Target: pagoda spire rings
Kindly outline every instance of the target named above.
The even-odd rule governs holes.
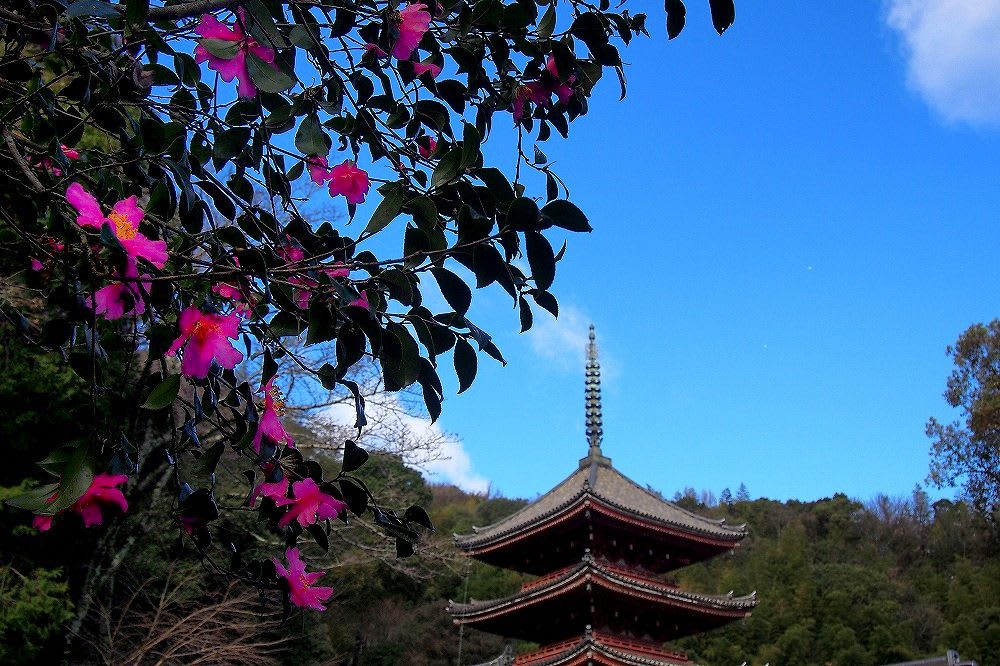
[[[603,435],[600,366],[596,341],[595,327],[592,323],[589,328],[589,340],[586,351],[585,386],[585,400],[586,434],[589,446],[588,457],[595,458],[602,457],[601,446]]]

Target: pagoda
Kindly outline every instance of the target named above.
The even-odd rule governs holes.
[[[689,512],[633,482],[613,467],[611,459],[603,455],[600,370],[593,326],[589,329],[585,389],[588,452],[573,473],[547,493],[509,517],[454,539],[466,555],[496,566],[538,576],[505,598],[464,603],[449,602],[448,610],[456,624],[542,645],[528,654],[501,656],[489,664],[527,666],[683,666],[692,664],[685,653],[664,648],[666,642],[719,627],[748,616],[757,602],[755,593],[745,596],[700,594],[682,589],[666,576],[670,571],[734,550],[747,534],[745,525],[734,526]]]

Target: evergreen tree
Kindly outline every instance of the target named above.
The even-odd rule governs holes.
[[[734,500],[738,503],[743,502],[748,502],[750,499],[750,495],[747,488],[745,484],[741,482],[739,486]]]

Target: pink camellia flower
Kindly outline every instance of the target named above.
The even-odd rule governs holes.
[[[245,98],[254,98],[258,91],[249,74],[246,61],[248,54],[252,54],[263,61],[274,66],[275,54],[274,50],[260,44],[251,36],[245,33],[243,28],[246,24],[244,9],[236,8],[238,19],[231,27],[221,22],[212,14],[203,14],[194,31],[204,39],[220,40],[239,43],[233,56],[227,59],[214,55],[201,44],[196,45],[194,53],[196,63],[207,61],[209,69],[216,71],[224,81],[231,82],[234,77],[238,79],[237,91],[239,96]]]
[[[67,188],[66,199],[78,212],[77,223],[81,226],[100,230],[106,222],[110,227],[130,258],[143,258],[158,268],[163,268],[167,260],[166,242],[161,240],[151,240],[137,230],[145,214],[137,205],[135,195],[131,196],[116,203],[109,215],[105,216],[95,197],[84,189],[79,183],[74,182]]]
[[[347,304],[352,307],[359,307],[371,311],[371,306],[365,291],[361,291],[359,298],[356,299]]]
[[[554,57],[549,56],[546,66],[546,70],[549,76],[549,81],[544,77],[537,81],[523,85],[516,90],[513,112],[515,123],[520,122],[526,109],[527,102],[531,102],[546,109],[552,105],[551,97],[554,93],[561,104],[567,104],[574,94],[573,84],[577,81],[574,75],[570,75],[564,82],[559,74]]]
[[[295,243],[290,235],[286,235],[286,242],[281,245],[277,248],[277,253],[288,263],[296,263],[305,259],[305,252],[303,248]]]
[[[570,75],[564,82],[558,72],[554,56],[549,56],[546,66],[546,69],[552,77],[553,81],[547,88],[550,93],[555,94],[562,104],[566,104],[574,93],[573,85],[576,81],[576,76]]]
[[[326,156],[314,155],[307,159],[306,163],[308,168],[311,180],[317,185],[322,186],[330,177],[330,170]]]
[[[289,485],[288,477],[283,477],[280,481],[269,483],[265,481],[256,486],[250,496],[249,503],[250,507],[254,507],[257,501],[260,497],[271,498],[269,499],[276,500],[287,496]]]
[[[117,506],[123,513],[128,511],[128,504],[122,492],[116,486],[126,482],[129,478],[124,474],[112,475],[103,473],[95,475],[90,485],[80,498],[65,510],[78,513],[82,517],[85,528],[103,524],[102,507]],[[55,516],[37,515],[33,521],[33,526],[41,531],[49,530]],[[47,499],[48,503],[54,501],[58,495],[58,491]]]
[[[279,506],[291,505],[290,509],[278,522],[279,527],[286,527],[292,520],[296,520],[303,528],[320,520],[335,518],[348,507],[344,502],[322,492],[314,480],[309,478],[291,484],[294,498],[282,497],[276,498],[275,503]]]
[[[265,436],[276,445],[282,443],[294,447],[294,440],[287,432],[278,418],[284,407],[284,399],[279,390],[274,384],[276,376],[272,376],[260,389],[265,393],[264,409],[260,417],[256,434],[252,442],[253,449],[259,453],[262,440]]]
[[[429,28],[431,16],[424,4],[420,3],[412,3],[398,13],[398,29],[399,35],[392,48],[392,55],[399,60],[405,60],[409,58]]]
[[[429,158],[436,148],[437,142],[433,137],[425,136],[417,140],[418,151],[421,157],[425,158]]]
[[[30,258],[30,266],[32,271],[37,272],[43,270],[45,267],[41,261],[36,258]]]
[[[236,349],[228,339],[238,339],[239,333],[240,317],[235,312],[227,315],[203,312],[195,306],[189,306],[182,311],[179,320],[180,334],[165,354],[173,356],[183,347],[182,374],[192,378],[206,378],[213,360],[224,368],[232,369],[243,360],[243,353]]]
[[[289,567],[284,567],[278,559],[272,558],[277,574],[287,580],[289,591],[289,598],[292,604],[301,607],[324,611],[325,607],[321,603],[329,599],[333,592],[332,587],[321,587],[313,585],[326,573],[320,572],[306,573],[305,564],[301,559],[298,548],[287,548],[285,555]]]
[[[431,78],[435,78],[441,73],[441,66],[431,63],[414,62],[413,67],[415,75],[419,77],[425,73],[430,73]]]
[[[142,315],[145,311],[144,294],[148,294],[150,289],[149,274],[143,274],[139,280],[126,280],[122,282],[110,284],[100,289],[91,297],[87,298],[87,304],[98,315],[102,315],[106,320],[113,321],[127,315]],[[140,278],[137,268],[133,262],[129,262],[124,278]]]
[[[370,181],[367,172],[358,168],[349,159],[331,168],[329,174],[329,189],[331,196],[344,195],[349,203],[358,204],[364,202],[366,195],[370,188]]]
[[[338,262],[335,262],[327,267],[321,268],[319,271],[333,278],[339,278],[348,277],[350,274],[350,270],[342,264]]]
[[[551,95],[544,84],[540,82],[533,82],[521,86],[517,89],[513,106],[513,116],[515,123],[520,122],[526,110],[526,106],[529,101],[543,107],[551,106]]]
[[[62,176],[61,168],[57,166],[56,161],[49,157],[43,157],[38,163],[38,167],[54,176],[58,177]],[[61,143],[60,148],[64,155],[69,160],[78,160],[81,154],[77,150],[70,148]]]

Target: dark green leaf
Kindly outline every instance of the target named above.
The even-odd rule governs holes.
[[[537,204],[532,199],[525,197],[518,197],[511,204],[507,212],[506,225],[510,228],[517,231],[536,231],[543,228],[541,221]]]
[[[709,0],[713,24],[718,33],[721,35],[732,25],[735,20],[735,9],[734,0]]]
[[[425,510],[422,507],[414,505],[406,509],[403,518],[404,521],[418,524],[430,530],[434,529],[433,525],[429,516]]]
[[[329,541],[328,536],[322,526],[316,522],[307,527],[307,531],[313,538],[318,546],[326,552],[329,548]]]
[[[553,200],[545,205],[541,210],[541,214],[549,219],[553,225],[575,232],[591,232],[592,228],[583,212],[574,204],[566,200]]]
[[[369,460],[369,453],[360,447],[352,440],[345,440],[341,474],[353,472],[363,466]]]
[[[528,302],[522,297],[518,298],[519,316],[521,327],[520,332],[523,333],[529,330],[533,323],[533,316]]]
[[[213,156],[216,160],[227,161],[241,153],[248,142],[250,138],[251,130],[245,127],[234,127],[217,136],[213,151]]]
[[[152,410],[161,409],[171,404],[177,396],[179,391],[181,376],[178,374],[171,374],[165,378],[150,392],[142,406],[144,408]]]
[[[454,148],[446,153],[434,170],[431,180],[431,188],[437,188],[449,183],[456,179],[461,171],[464,157],[464,151],[460,148]]]
[[[682,0],[665,0],[664,7],[666,14],[666,26],[668,39],[673,39],[679,35],[684,27],[686,18],[686,9]]]
[[[225,442],[220,440],[207,449],[195,462],[192,466],[192,473],[201,478],[207,478],[214,474],[217,466],[225,449]]]
[[[317,116],[310,114],[303,119],[296,134],[295,141],[296,148],[305,155],[319,155],[324,156],[329,153],[329,146]]]
[[[477,356],[475,351],[471,344],[464,338],[456,338],[454,354],[454,361],[456,372],[459,382],[459,388],[458,393],[462,393],[471,386],[477,373]]]
[[[239,51],[241,42],[233,40],[213,39],[201,39],[198,43],[212,55],[221,59],[228,60],[233,59]]]
[[[547,290],[551,285],[555,276],[556,265],[553,250],[547,239],[538,232],[525,232],[526,251],[533,278],[539,289]]]
[[[464,280],[445,268],[435,267],[431,271],[437,282],[444,298],[455,311],[462,315],[466,313],[471,305],[472,295],[471,290]]]
[[[274,93],[280,93],[292,87],[296,83],[293,78],[273,65],[262,60],[250,52],[246,56],[247,69],[254,84],[262,91]]]
[[[389,223],[399,215],[406,200],[406,191],[401,183],[392,183],[380,189],[383,199],[375,210],[364,231],[365,234],[374,234],[386,227]]]
[[[91,16],[105,18],[117,18],[120,16],[115,5],[99,0],[76,0],[65,10],[65,15],[69,18],[82,18]]]
[[[129,25],[133,25],[137,26],[146,22],[146,15],[149,11],[149,0],[125,0],[125,19]]]

